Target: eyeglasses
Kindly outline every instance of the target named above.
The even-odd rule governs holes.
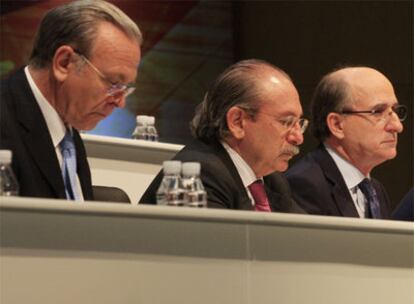
[[[117,99],[124,97],[125,98],[135,91],[136,88],[129,84],[125,84],[115,83],[111,81],[85,56],[78,51],[74,50],[75,54],[77,54],[83,60],[97,73],[99,77],[110,85],[110,86],[107,90],[107,95],[113,97]]]
[[[305,132],[309,124],[309,121],[305,118],[299,118],[292,116],[288,116],[284,118],[277,118],[276,116],[266,113],[262,112],[258,112],[258,114],[263,114],[272,117],[286,129],[290,131],[291,130],[297,126],[299,126],[299,129],[302,134]]]
[[[353,115],[364,114],[371,115],[375,117],[379,120],[383,120],[385,121],[390,119],[392,113],[395,113],[400,121],[404,121],[406,119],[407,115],[407,109],[405,105],[394,105],[390,107],[390,106],[383,104],[381,104],[371,110],[351,111],[353,110],[344,110],[339,114]],[[387,110],[391,109],[391,111]]]

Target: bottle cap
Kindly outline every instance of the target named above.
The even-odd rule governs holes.
[[[163,164],[163,170],[164,174],[180,174],[181,172],[181,161],[171,160],[167,161],[164,161]]]
[[[0,161],[1,163],[10,164],[11,162],[12,156],[12,152],[9,150],[0,150]]]
[[[201,166],[199,162],[184,162],[182,166],[182,171],[184,176],[196,176],[200,175]]]
[[[147,122],[147,116],[145,115],[140,115],[136,116],[136,123],[140,125],[145,125]]]
[[[154,125],[155,123],[155,117],[153,116],[147,116],[147,124],[150,125]]]

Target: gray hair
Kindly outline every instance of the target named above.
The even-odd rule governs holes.
[[[194,117],[190,125],[193,136],[201,140],[224,139],[230,135],[227,123],[226,115],[231,107],[236,106],[244,109],[254,119],[260,104],[261,91],[259,85],[260,70],[267,69],[271,69],[277,71],[290,80],[290,78],[285,72],[269,63],[261,60],[253,59],[241,61],[227,68],[213,83],[205,95],[203,100],[198,106]]]
[[[29,63],[36,68],[42,68],[46,67],[50,64],[57,49],[63,45],[69,45],[75,48],[81,53],[88,57],[92,48],[92,44],[96,37],[98,24],[103,21],[108,22],[116,26],[132,39],[135,39],[140,46],[143,40],[141,31],[135,23],[123,12],[119,8],[108,2],[99,0],[80,0],[56,7],[48,12],[42,20],[38,30]]]
[[[311,102],[311,110],[312,132],[316,139],[322,142],[328,137],[329,137],[331,133],[327,124],[327,118],[328,114],[334,112],[339,113],[343,111],[345,106],[352,100],[352,95],[349,84],[343,78],[335,74],[340,70],[345,68],[340,68],[324,76],[318,84],[314,92]]]

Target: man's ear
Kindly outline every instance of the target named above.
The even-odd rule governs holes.
[[[232,106],[228,111],[226,115],[227,125],[229,130],[233,137],[237,139],[241,139],[244,137],[245,133],[245,120],[247,117],[247,115],[245,111],[239,107],[236,106]]]
[[[344,123],[343,118],[340,114],[332,112],[330,113],[329,113],[326,119],[326,122],[329,129],[333,136],[334,136],[339,139],[342,139],[344,136],[344,129],[343,131]]]
[[[65,45],[58,48],[55,53],[53,59],[52,65],[53,73],[54,77],[59,81],[62,82],[66,79],[69,74],[70,70],[74,68],[74,64],[73,57],[75,54],[73,50],[70,46]]]

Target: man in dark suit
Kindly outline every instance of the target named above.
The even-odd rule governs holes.
[[[392,84],[383,74],[371,68],[363,67],[348,67],[333,72],[325,76],[318,85],[315,91],[311,106],[313,129],[313,134],[320,142],[320,146],[295,163],[286,173],[289,182],[295,199],[306,211],[312,214],[367,218],[390,218],[389,199],[387,194],[381,183],[370,176],[371,170],[385,161],[396,157],[397,136],[403,129],[401,122],[406,118],[406,108],[398,103]]]
[[[90,130],[102,119],[110,114],[115,107],[124,107],[125,98],[133,89],[127,84],[135,80],[140,59],[140,46],[142,42],[142,35],[134,22],[115,6],[105,1],[75,1],[50,10],[44,17],[37,33],[29,64],[1,82],[0,95],[1,126],[0,135],[0,149],[10,149],[13,154],[12,167],[19,182],[21,196],[58,198],[78,200],[89,200],[93,199],[90,171],[82,141],[77,130]]]
[[[257,60],[246,60],[237,63],[225,70],[216,80],[207,92],[203,101],[199,106],[192,122],[192,130],[195,137],[194,141],[184,147],[173,159],[184,161],[201,162],[201,178],[207,193],[208,207],[234,209],[304,213],[293,200],[286,180],[277,171],[287,170],[289,158],[298,153],[298,145],[303,142],[303,133],[307,125],[307,120],[301,118],[302,112],[298,93],[287,73],[268,63]],[[156,204],[155,195],[163,176],[161,171],[151,184],[140,200],[141,204]]]

